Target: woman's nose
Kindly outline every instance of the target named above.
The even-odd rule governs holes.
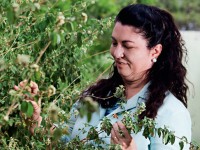
[[[122,47],[119,46],[115,48],[114,53],[114,57],[116,58],[120,58],[124,57],[124,49],[123,51]]]

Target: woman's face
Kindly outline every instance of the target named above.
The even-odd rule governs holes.
[[[136,32],[138,30],[135,28],[127,25],[123,25],[119,22],[117,22],[113,30],[112,35],[112,42],[110,50],[111,54],[113,57],[119,73],[123,79],[130,81],[133,81],[141,78],[141,77],[148,69],[152,67],[153,64],[152,59],[156,56],[154,55],[155,51],[147,48],[147,41],[141,34]]]

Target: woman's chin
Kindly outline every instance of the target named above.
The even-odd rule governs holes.
[[[123,79],[126,79],[133,78],[133,74],[126,71],[119,70],[118,72]]]

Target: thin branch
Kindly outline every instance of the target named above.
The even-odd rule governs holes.
[[[12,51],[12,48],[16,41],[18,37],[20,35],[20,32],[18,32],[18,34],[16,36],[12,44],[11,44],[11,46],[8,48],[8,50],[6,51],[6,53],[1,53],[0,56],[3,56],[3,59],[10,51]],[[4,55],[4,56],[3,55]]]
[[[44,47],[45,48],[41,50],[40,53],[40,54],[36,61],[36,64],[38,64],[38,63],[45,52],[51,43],[51,41],[47,42],[49,43]]]
[[[36,43],[38,40],[37,40],[30,42],[19,46],[12,49],[22,48],[21,47],[32,44]]]
[[[42,96],[40,96],[38,101],[38,105],[41,109],[41,104]],[[41,95],[42,95],[42,94],[41,93]]]
[[[105,72],[106,72],[111,68],[112,64],[104,70],[98,77],[96,81],[97,81],[102,77]]]
[[[114,95],[107,97],[97,97],[93,95],[84,95],[88,97],[93,97],[93,98],[105,100],[110,98],[114,97]]]
[[[16,102],[17,101],[13,100],[12,104],[9,108],[6,114],[6,116],[9,116],[11,114],[12,110],[14,110]]]
[[[83,60],[88,59],[92,57],[100,54],[106,53],[110,50],[106,50],[99,52],[89,56],[81,60]]]

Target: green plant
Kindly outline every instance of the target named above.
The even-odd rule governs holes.
[[[27,1],[25,0],[11,1],[4,0],[0,2],[0,10],[1,14],[0,19],[0,45],[1,43],[0,52],[0,86],[1,90],[0,95],[1,100],[0,117],[0,145],[5,149],[18,149],[22,148],[27,149],[33,148],[44,149],[47,147],[55,147],[59,148],[59,144],[54,145],[58,140],[62,134],[66,134],[66,129],[56,129],[53,135],[48,132],[53,122],[58,122],[58,126],[63,122],[68,120],[69,116],[68,113],[72,105],[78,98],[80,91],[86,88],[91,81],[85,81],[85,74],[88,66],[83,60],[88,57],[89,48],[93,45],[93,41],[101,34],[101,30],[105,30],[111,26],[112,22],[110,18],[100,20],[93,18],[89,18],[85,12],[87,7],[95,4],[95,1],[72,1],[61,0],[49,1],[44,0],[38,1]],[[26,120],[32,116],[33,110],[31,103],[25,101],[24,95],[28,96],[38,103],[42,109],[43,122],[40,128],[36,129],[36,135],[31,137]],[[31,97],[29,88],[31,81],[35,81],[39,86],[39,92],[37,96]],[[18,91],[14,91],[13,87],[26,79],[28,84]]]

